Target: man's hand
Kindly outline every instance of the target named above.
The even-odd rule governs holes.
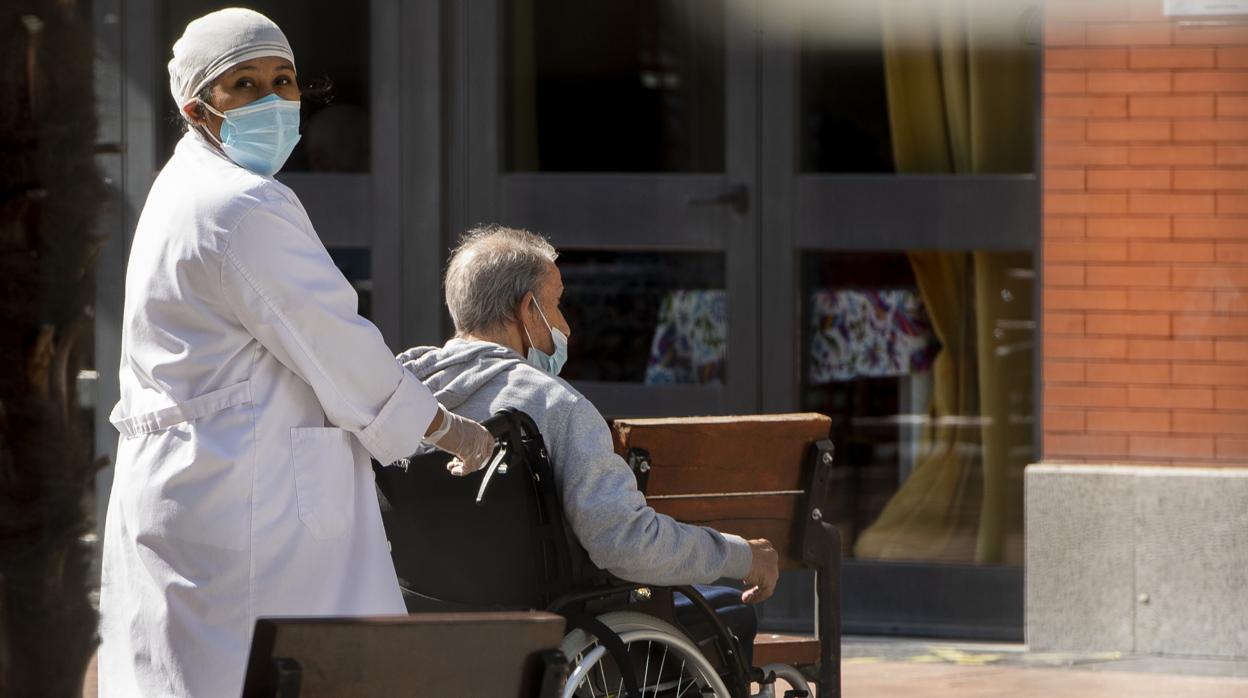
[[[447,470],[453,475],[462,476],[480,469],[486,465],[490,458],[496,442],[493,436],[478,422],[462,417],[444,409],[440,409],[442,422],[432,434],[426,436],[425,440],[439,449],[455,456],[447,465]]]
[[[747,588],[742,594],[742,601],[746,603],[760,603],[773,595],[778,578],[778,554],[770,542],[765,539],[748,540],[753,556],[750,570],[743,581]]]

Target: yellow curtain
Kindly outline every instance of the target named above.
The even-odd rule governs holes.
[[[915,251],[908,256],[942,349],[935,360],[930,421],[914,471],[854,547],[857,557],[962,562],[1015,562],[1008,542],[1021,539],[1021,471],[1029,453],[1030,423],[1010,419],[1010,398],[1032,382],[1030,352],[1016,328],[1031,315],[1030,280],[1010,270],[1028,270],[1031,261],[1027,253]],[[1014,173],[1032,170],[1035,52],[1021,43],[1027,9],[1014,4],[950,0],[927,3],[885,0],[881,6],[887,96],[895,163],[899,173]]]

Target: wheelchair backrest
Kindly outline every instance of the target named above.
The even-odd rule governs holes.
[[[445,467],[451,456],[440,452],[414,457],[407,468],[374,466],[384,522],[395,567],[411,611],[546,608],[552,599],[569,591],[597,572],[565,522],[552,468],[542,437],[532,419],[519,410],[507,409],[483,422],[498,439],[504,459],[494,468],[459,477],[450,475]]]

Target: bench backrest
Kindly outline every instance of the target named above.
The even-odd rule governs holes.
[[[791,568],[803,565],[802,532],[814,498],[816,507],[824,492],[810,493],[820,448],[829,449],[830,418],[818,413],[616,420],[614,426],[617,453],[630,460],[643,485],[648,503],[660,512],[684,522],[694,523],[748,538],[768,538],[780,554],[783,567]]]

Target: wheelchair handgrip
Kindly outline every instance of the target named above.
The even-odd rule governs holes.
[[[496,439],[501,439],[506,436],[515,426],[515,421],[512,415],[509,411],[499,411],[481,422],[482,426],[486,428]]]

